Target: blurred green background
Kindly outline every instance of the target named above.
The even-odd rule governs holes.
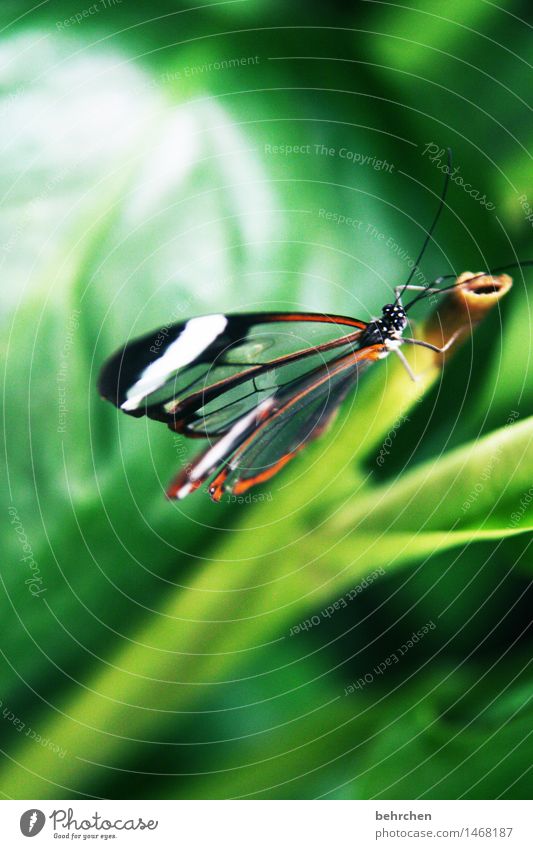
[[[201,492],[181,504],[165,501],[163,488],[196,448],[155,422],[128,418],[98,398],[94,383],[103,360],[126,339],[171,321],[206,312],[297,308],[369,317],[390,299],[391,286],[404,281],[434,212],[444,176],[424,151],[426,145],[452,146],[458,173],[495,207],[487,209],[455,182],[423,268],[427,279],[533,257],[532,226],[526,204],[533,205],[530,5],[526,2],[322,3],[255,0],[203,3],[64,0],[38,5],[2,2],[0,205],[6,473],[4,492],[1,635],[1,791],[6,798],[529,798],[532,792],[531,553],[533,458],[530,272],[515,272],[513,290],[420,398],[392,362],[381,362],[349,399],[336,428],[263,489],[266,502],[214,505]],[[394,662],[401,646],[428,623],[434,624]]]

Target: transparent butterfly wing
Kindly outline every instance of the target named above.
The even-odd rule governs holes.
[[[351,318],[305,313],[261,313],[227,316],[219,315],[198,317],[157,331],[127,344],[107,361],[100,375],[99,388],[102,395],[126,413],[136,416],[145,415],[166,422],[172,429],[189,436],[216,437],[228,432],[235,423],[260,403],[342,354],[353,350],[366,323]]]
[[[347,393],[355,385],[362,370],[380,356],[382,346],[374,345],[346,354],[308,374],[264,400],[235,423],[228,433],[199,456],[188,469],[182,471],[172,483],[168,491],[169,497],[182,498],[200,486],[215,472],[217,473],[209,488],[212,498],[218,502],[225,493],[242,494],[253,486],[268,480],[278,472],[310,442],[321,434],[331,422]]]

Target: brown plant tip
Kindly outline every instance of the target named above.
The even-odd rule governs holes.
[[[485,275],[481,273],[473,274],[469,272],[465,272],[458,277],[454,288],[450,294],[452,300],[473,323],[477,322],[512,288],[512,278],[506,274],[497,276]]]
[[[441,348],[455,333],[459,333],[457,341],[450,349],[448,354],[452,353],[458,345],[466,340],[475,327],[512,287],[512,278],[506,274],[495,276],[481,273],[464,272],[457,279],[454,287],[445,298],[444,302],[439,307],[429,318],[424,327],[423,339]],[[436,357],[442,360],[442,354]]]

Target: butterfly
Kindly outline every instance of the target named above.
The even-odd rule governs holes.
[[[402,351],[402,344],[417,345],[442,353],[454,343],[459,330],[440,348],[425,341],[403,336],[408,324],[408,312],[421,298],[451,290],[455,285],[440,287],[441,282],[456,275],[441,276],[428,287],[410,283],[435,228],[444,203],[449,176],[448,172],[437,213],[406,283],[395,288],[395,300],[385,305],[380,316],[368,322],[346,316],[301,312],[276,312],[205,315],[167,326],[126,344],[105,363],[99,376],[99,390],[102,396],[128,415],[148,417],[166,423],[171,430],[186,437],[208,439],[208,447],[179,472],[166,491],[169,498],[182,499],[209,481],[208,491],[214,501],[220,501],[225,494],[240,496],[256,485],[268,481],[313,440],[325,432],[331,424],[345,398],[366,368],[393,353],[400,358],[411,377],[415,378]],[[402,302],[406,290],[418,293],[405,307]]]

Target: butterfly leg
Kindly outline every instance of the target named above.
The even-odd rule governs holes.
[[[394,353],[397,355],[412,381],[416,382],[420,380],[420,376],[415,374],[402,351],[399,349],[395,349]]]
[[[445,353],[453,344],[461,333],[464,328],[462,327],[455,331],[445,344],[441,347],[436,346],[431,343],[406,337],[403,340],[403,342],[427,348],[437,353]]]
[[[427,342],[406,337],[402,342],[427,348],[437,353],[443,354],[451,347],[464,328],[460,328],[456,331],[455,331],[445,344],[441,347],[439,347]],[[412,380],[415,381],[419,381],[422,375],[416,375],[411,368],[405,356],[401,350],[397,349],[393,352],[396,353]]]
[[[432,286],[430,287],[412,284],[409,284],[405,286],[398,286],[394,288],[395,297],[397,302],[402,306],[401,296],[404,291],[419,291],[417,292],[425,291],[430,294],[441,292],[439,288],[435,288],[444,280],[444,277],[439,277],[432,281]]]

